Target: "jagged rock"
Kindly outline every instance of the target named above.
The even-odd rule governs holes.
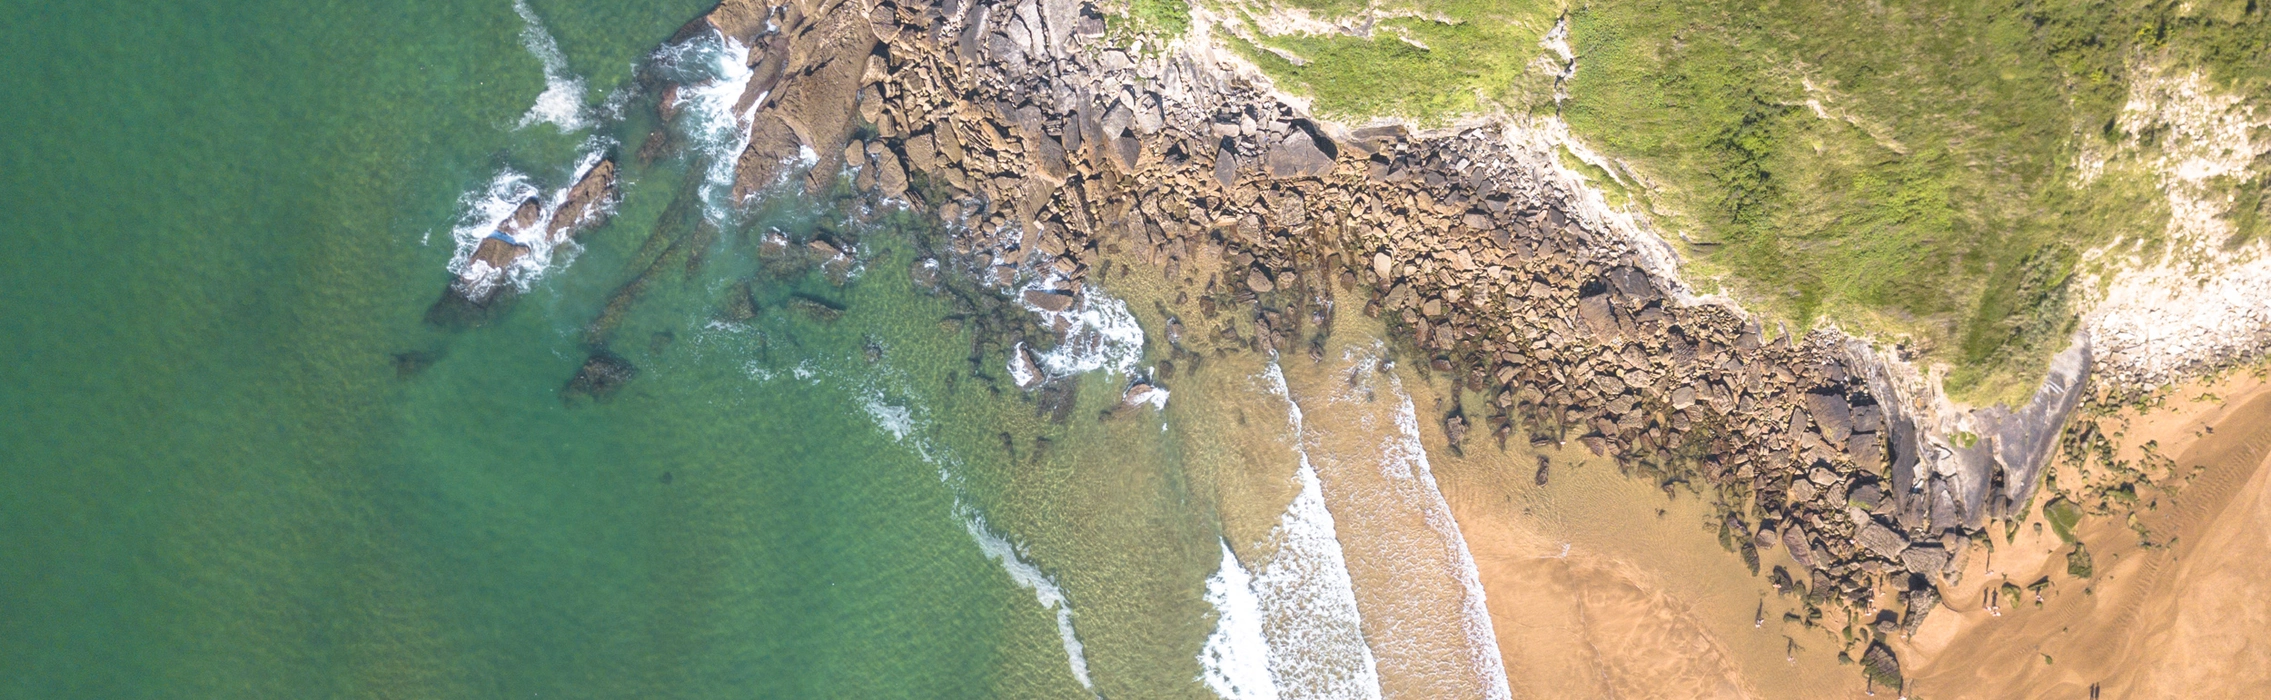
[[[1275,284],[1268,273],[1260,267],[1255,267],[1250,269],[1245,281],[1248,288],[1257,293],[1269,293],[1275,289]]]
[[[904,198],[910,183],[897,155],[886,149],[877,149],[871,154],[877,164],[877,185],[882,196],[893,199]]]
[[[1885,500],[1882,491],[1876,484],[1861,484],[1853,487],[1848,493],[1847,503],[1873,512]]]
[[[1802,526],[1790,525],[1782,530],[1783,545],[1788,549],[1794,561],[1805,567],[1812,568],[1816,566],[1813,549],[1810,544],[1808,535]]]
[[[1579,300],[1577,307],[1578,315],[1584,326],[1595,336],[1607,338],[1619,335],[1619,329],[1610,307],[1607,294],[1598,294]]]
[[[1046,382],[1047,378],[1033,357],[1031,351],[1020,341],[1013,346],[1009,354],[1007,370],[1013,383],[1021,390],[1031,390]]]
[[[1123,395],[1122,406],[1138,406],[1151,402],[1158,394],[1160,390],[1149,383],[1140,381],[1131,385]]]
[[[1789,503],[1794,504],[1802,503],[1813,500],[1819,492],[1817,487],[1809,480],[1800,480],[1792,483],[1789,492]]]
[[[1864,673],[1875,683],[1897,691],[1903,687],[1903,678],[1898,660],[1893,651],[1882,642],[1872,642],[1861,658]]]
[[[1632,266],[1619,266],[1609,270],[1607,274],[1608,281],[1618,292],[1626,297],[1639,300],[1656,299],[1659,295],[1646,273]]]

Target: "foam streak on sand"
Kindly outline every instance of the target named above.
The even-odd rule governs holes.
[[[1260,601],[1253,589],[1253,578],[1238,562],[1225,540],[1222,545],[1222,562],[1217,573],[1206,582],[1205,600],[1217,611],[1217,624],[1206,640],[1199,657],[1202,667],[1201,680],[1219,696],[1228,700],[1278,700],[1279,694],[1269,668],[1269,646],[1265,635]]]
[[[964,500],[960,477],[948,465],[948,460],[924,438],[917,434],[919,426],[912,410],[884,401],[881,391],[870,388],[861,395],[862,407],[876,424],[897,442],[913,449],[920,458],[938,468],[940,478],[953,494],[953,511],[984,555],[996,561],[1016,584],[1033,591],[1038,602],[1053,613],[1071,673],[1083,688],[1093,689],[1084,648],[1076,633],[1071,606],[1062,589],[1054,579],[1026,559],[1018,547],[987,524],[982,514]]]
[[[1322,486],[1303,446],[1304,421],[1299,407],[1291,400],[1283,373],[1273,362],[1263,374],[1264,388],[1287,403],[1291,445],[1299,460],[1295,477],[1301,486],[1263,546],[1262,565],[1249,584],[1260,619],[1271,685],[1267,695],[1245,685],[1238,686],[1245,694],[1224,697],[1351,698],[1380,698],[1377,663],[1364,637],[1356,597],[1331,512],[1326,509]],[[1202,656],[1209,678],[1239,679],[1252,677],[1257,671],[1220,665],[1214,657]],[[1237,561],[1227,556],[1219,579],[1243,578],[1245,571],[1231,572]],[[1236,611],[1226,611],[1218,624],[1217,636],[1236,620]]]
[[[546,31],[539,18],[525,0],[514,0],[514,11],[525,21],[521,36],[525,46],[542,64],[546,87],[517,125],[520,129],[539,123],[553,123],[564,133],[580,131],[590,126],[591,121],[585,114],[584,103],[585,82],[569,70],[566,60],[553,37]]]
[[[1372,648],[1380,660],[1384,681],[1401,692],[1508,698],[1511,693],[1475,562],[1431,471],[1411,399],[1376,344],[1369,351],[1353,347],[1340,357],[1346,381],[1331,381],[1315,408],[1330,428],[1303,434],[1327,488],[1326,501],[1346,523],[1341,534],[1353,554],[1351,576],[1360,583],[1359,598]]]
[[[1388,442],[1381,464],[1384,473],[1407,492],[1407,498],[1418,505],[1427,524],[1441,537],[1446,548],[1451,552],[1456,576],[1463,589],[1460,625],[1469,642],[1470,662],[1478,676],[1484,680],[1487,696],[1493,698],[1511,698],[1511,690],[1489,614],[1477,566],[1434,476],[1420,439],[1415,407],[1399,378],[1391,372],[1384,372],[1390,389],[1398,402],[1395,415],[1396,439]]]

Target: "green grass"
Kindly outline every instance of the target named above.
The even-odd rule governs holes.
[[[1147,36],[1159,38],[1169,38],[1180,37],[1188,32],[1190,25],[1190,3],[1185,0],[1130,0],[1123,13],[1107,17],[1108,29],[1124,36]]]
[[[1431,124],[1452,116],[1483,111],[1487,105],[1532,105],[1551,90],[1551,76],[1531,64],[1539,54],[1538,41],[1551,27],[1558,9],[1540,2],[1479,2],[1468,0],[1382,4],[1382,9],[1406,10],[1458,20],[1450,23],[1411,17],[1379,19],[1371,37],[1291,35],[1261,38],[1267,46],[1299,58],[1291,61],[1237,37],[1230,38],[1233,47],[1290,87],[1313,95],[1318,112],[1339,117],[1397,116]],[[1323,18],[1346,17],[1362,9],[1364,4],[1338,0],[1290,3]]]
[[[1340,117],[1401,116],[1432,124],[1475,111],[1559,112],[1581,139],[1659,186],[1632,199],[1689,240],[1690,276],[1706,286],[1717,280],[1755,310],[1803,324],[1823,321],[1908,344],[1931,360],[1953,365],[1947,388],[1971,402],[2023,401],[2074,325],[2073,291],[2082,252],[2124,236],[2150,244],[2167,223],[2157,179],[2135,157],[2117,158],[2086,184],[2075,163],[2082,152],[2149,153],[2158,135],[2123,133],[2116,121],[2136,65],[2200,72],[2251,100],[2271,101],[2271,33],[2264,8],[2245,2],[2190,3],[2050,1],[1849,3],[1814,1],[1637,0],[1566,5],[1577,65],[1564,102],[1553,102],[1551,66],[1538,42],[1564,7],[1537,3],[1424,2],[1409,6],[1450,22],[1414,18],[1382,19],[1373,36],[1260,36],[1255,22],[1245,24],[1254,39],[1300,59],[1289,60],[1239,38],[1230,42],[1286,85],[1313,95],[1320,111]],[[2253,178],[2233,180],[2235,244],[2251,240],[2264,225],[2264,162]],[[1347,2],[1298,3],[1328,17],[1356,12]],[[1428,48],[1396,39],[1400,31]]]

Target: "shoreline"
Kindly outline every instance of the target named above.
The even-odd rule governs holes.
[[[1605,210],[1581,180],[1555,163],[1552,138],[1509,121],[1489,120],[1419,134],[1393,122],[1352,129],[1317,117],[1199,37],[1148,55],[1111,46],[1101,16],[1077,2],[852,4],[727,1],[679,31],[678,42],[708,31],[750,49],[742,128],[749,137],[734,164],[733,199],[782,186],[793,171],[809,167],[808,191],[850,168],[859,189],[926,214],[950,230],[945,267],[1052,309],[1086,308],[1087,290],[1139,266],[1162,272],[1174,302],[1155,301],[1172,362],[1243,351],[1322,360],[1336,313],[1359,311],[1383,321],[1396,353],[1454,383],[1457,399],[1419,420],[1456,454],[1491,443],[1586,452],[1671,493],[1683,489],[1711,504],[1726,543],[1756,575],[1772,564],[1804,592],[1802,619],[1847,618],[1841,651],[1896,687],[1903,674],[1885,624],[1855,636],[1860,617],[1894,616],[1898,637],[1916,633],[1964,575],[1991,523],[2024,517],[2095,362],[2081,334],[2027,406],[1971,408],[1953,405],[1923,371],[1832,329],[1774,338],[1730,301],[1689,293],[1664,242]],[[999,344],[1014,355],[1028,342],[1049,343],[1012,330]]]

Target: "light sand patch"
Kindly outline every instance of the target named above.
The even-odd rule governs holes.
[[[1905,647],[1916,697],[2085,697],[2094,684],[2104,697],[2263,697],[2271,694],[2271,533],[2271,386],[2259,378],[2243,376],[2187,386],[2160,408],[2134,419],[2116,441],[2124,457],[2136,458],[2150,441],[2192,479],[2171,491],[2141,491],[2148,504],[2137,520],[2163,547],[2146,547],[2124,518],[2087,515],[2076,531],[2095,559],[2096,575],[2086,580],[2067,575],[2064,544],[2047,532],[2036,532],[2040,508],[2012,542],[1997,535],[1997,553],[1973,560],[1962,586],[1952,588],[1944,608]],[[1986,593],[2007,581],[2022,587],[2048,578],[2039,609],[2025,592],[2019,605],[1991,604]]]

